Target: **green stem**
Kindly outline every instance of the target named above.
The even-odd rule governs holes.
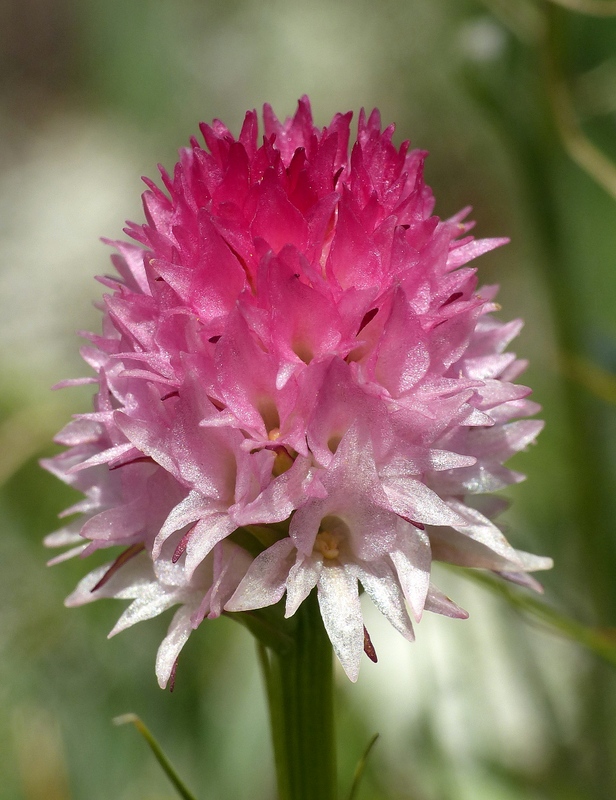
[[[336,800],[336,763],[334,734],[332,649],[321,619],[315,591],[300,607],[293,618],[292,645],[283,649],[270,649],[261,643],[257,644],[267,691],[277,776],[279,800]]]

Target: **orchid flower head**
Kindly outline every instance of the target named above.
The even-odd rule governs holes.
[[[192,138],[171,175],[161,168],[162,187],[146,179],[143,224],[129,223],[126,232],[133,241],[113,241],[116,277],[105,277],[103,328],[82,350],[96,388],[93,411],[77,416],[56,438],[69,449],[43,463],[48,469],[85,496],[65,514],[78,516],[46,540],[50,546],[73,545],[62,558],[120,546],[121,553],[85,576],[66,604],[79,605],[105,596],[132,600],[112,633],[179,605],[156,659],[158,680],[165,686],[190,632],[206,618],[283,603],[289,617],[314,590],[335,652],[349,678],[356,680],[366,640],[360,600],[361,590],[409,641],[424,609],[459,618],[467,615],[431,583],[432,560],[486,569],[537,588],[529,572],[548,568],[552,561],[516,550],[508,543],[480,497],[523,479],[503,462],[533,442],[541,427],[529,389],[514,382],[527,364],[506,349],[522,325],[494,318],[496,287],[478,288],[473,259],[507,242],[504,238],[472,239],[467,209],[447,220],[434,215],[434,198],[422,175],[426,152],[393,144],[393,125],[382,130],[379,112],[360,113],[353,142],[350,113],[337,115],[323,130],[314,125],[308,98],[303,97],[294,116],[281,122],[266,105],[261,139],[257,113],[249,110],[237,138],[219,121],[201,127],[204,145]]]

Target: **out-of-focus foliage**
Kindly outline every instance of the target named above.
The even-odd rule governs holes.
[[[41,537],[56,526],[55,515],[70,502],[69,490],[38,469],[36,459],[53,451],[47,442],[70,413],[85,409],[90,399],[83,389],[49,393],[50,383],[83,373],[74,331],[99,325],[90,301],[102,292],[91,276],[109,270],[98,235],[117,237],[125,217],[139,219],[139,174],[154,176],[157,159],[169,166],[200,120],[220,117],[237,131],[244,110],[270,101],[281,116],[292,112],[298,95],[310,93],[316,118],[325,122],[338,110],[379,105],[385,121],[397,121],[397,136],[431,151],[426,173],[444,217],[472,203],[479,236],[511,235],[511,245],[484,258],[479,270],[485,283],[501,282],[502,318],[524,317],[527,323],[516,350],[532,363],[526,376],[548,424],[537,446],[514,461],[530,478],[509,492],[508,537],[521,548],[553,555],[557,566],[545,579],[547,602],[585,624],[616,629],[616,416],[614,412],[616,357],[616,201],[565,152],[564,144],[591,142],[611,162],[616,161],[616,18],[587,16],[537,0],[403,0],[336,2],[138,0],[6,0],[0,7],[0,266],[2,272],[0,436],[0,800],[137,800],[172,797],[172,789],[134,730],[112,727],[112,717],[133,710],[146,721],[198,797],[219,800],[273,796],[273,771],[262,688],[250,636],[227,618],[203,625],[185,648],[173,696],[159,691],[154,676],[154,655],[167,621],[158,618],[108,642],[104,637],[119,614],[118,603],[98,604],[68,612],[61,603],[85,570],[78,561],[47,570]],[[616,797],[616,672],[592,655],[527,620],[503,601],[443,570],[450,594],[472,613],[468,622],[425,618],[414,646],[401,640],[374,616],[368,625],[381,662],[365,664],[356,687],[340,680],[339,727],[341,781],[348,791],[356,763],[374,731],[381,732],[357,798],[412,800],[606,799]]]

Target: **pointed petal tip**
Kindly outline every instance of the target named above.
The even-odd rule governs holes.
[[[356,683],[358,681],[359,673],[359,664],[355,665],[348,665],[342,664],[342,667],[347,677],[352,683]]]

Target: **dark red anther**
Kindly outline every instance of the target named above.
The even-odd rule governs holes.
[[[176,657],[171,670],[168,685],[170,694],[174,691],[175,685],[177,668],[178,664],[178,657]]]
[[[220,335],[217,335],[210,337],[208,340],[210,343],[215,344],[218,342],[221,337]]]
[[[172,563],[176,563],[181,557],[185,551],[189,540],[195,528],[197,523],[196,523],[190,527],[190,528],[182,537],[173,554],[172,559]]]
[[[143,543],[137,543],[130,546],[117,557],[101,578],[90,591],[94,592],[99,589],[108,582],[109,579],[126,563],[145,548]]]
[[[372,643],[368,632],[365,625],[363,629],[364,633],[364,651],[370,660],[377,664],[378,658],[374,647]]]
[[[413,520],[409,518],[402,515],[398,515],[404,520],[420,530],[424,531],[425,529],[425,525],[419,522]]]
[[[125,466],[132,465],[138,463],[150,463],[154,464],[156,463],[151,457],[147,456],[139,456],[134,458],[127,461],[116,464],[107,468],[111,471]]]

